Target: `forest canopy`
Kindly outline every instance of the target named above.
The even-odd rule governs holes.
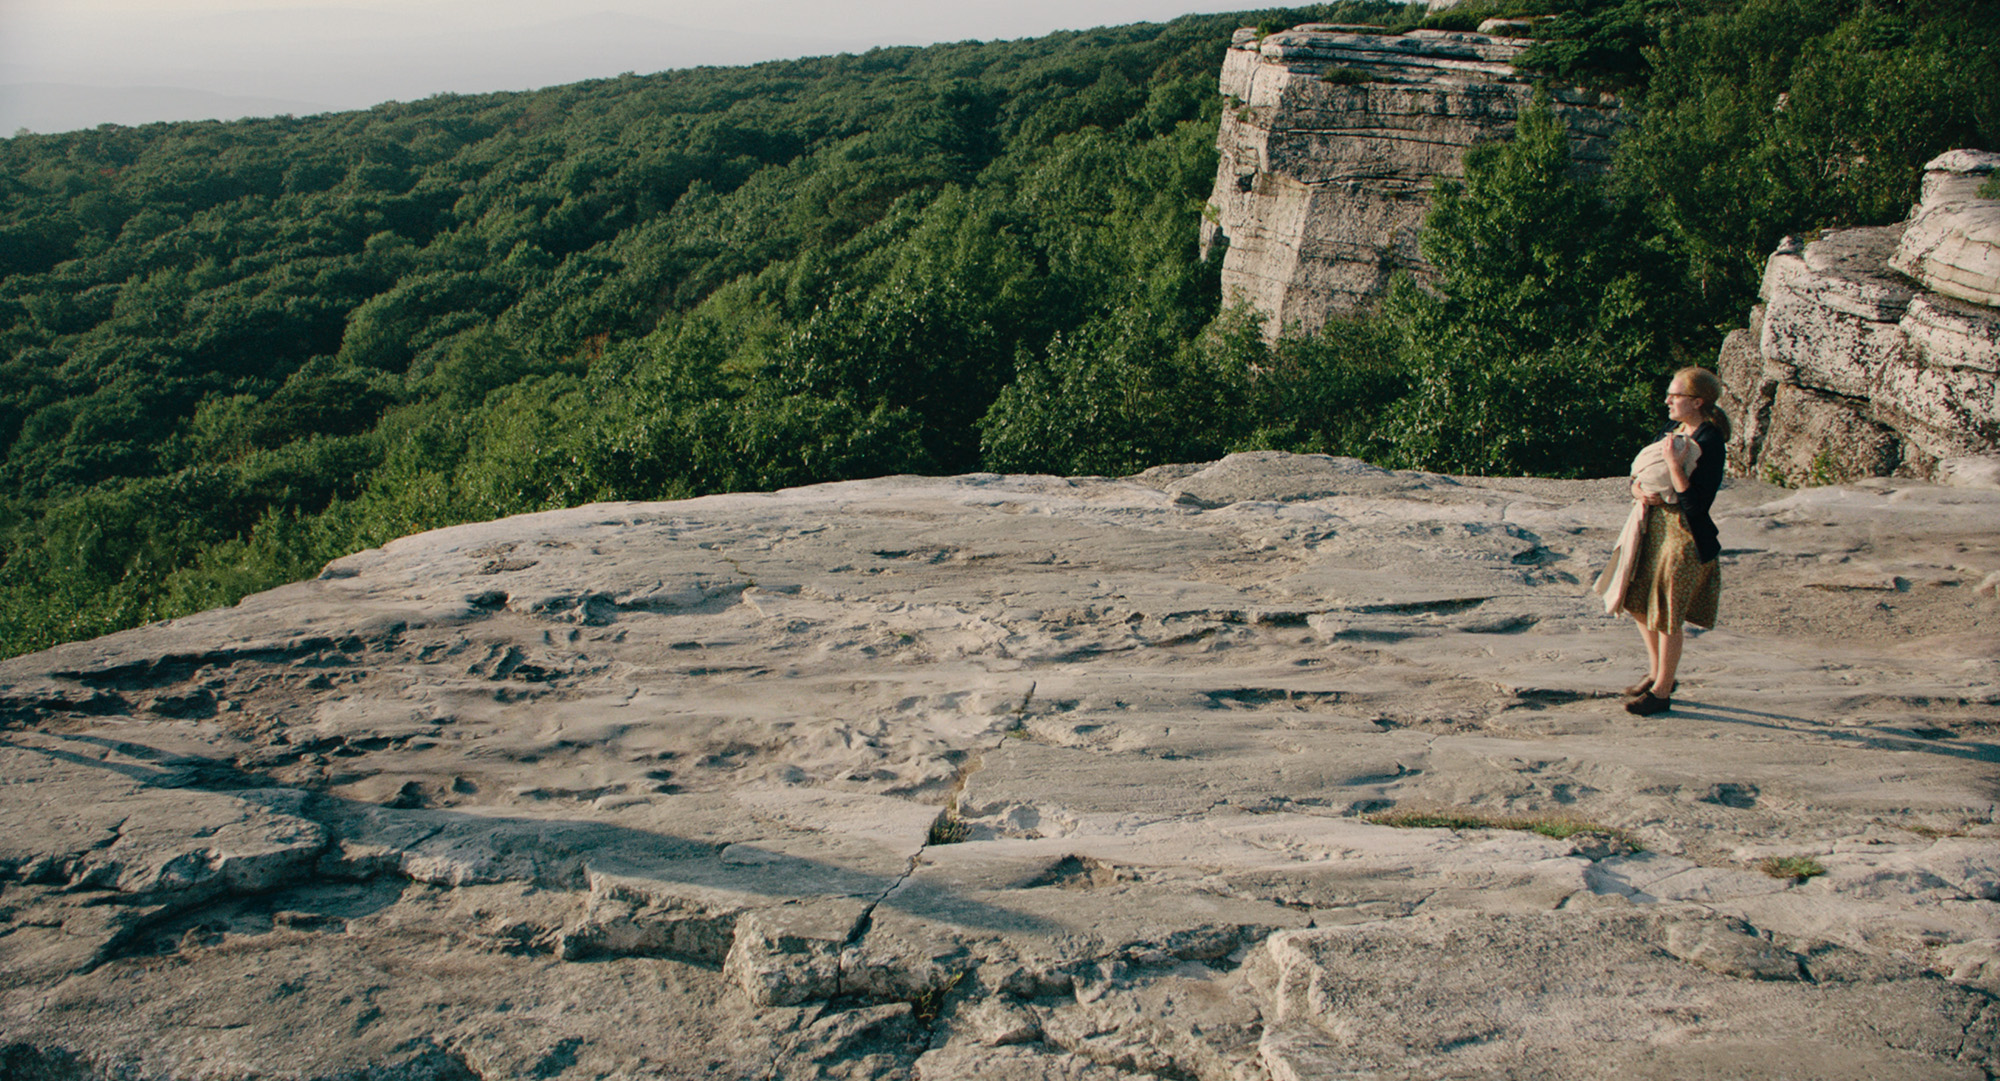
[[[1419,5],[1355,1],[1045,36],[614,78],[525,93],[447,96],[323,116],[119,127],[0,140],[0,654],[13,654],[217,605],[316,571],[326,560],[421,529],[603,499],[663,499],[889,473],[996,470],[1115,474],[1254,447],[1344,453],[1403,468],[1577,476],[1614,473],[1673,367],[1706,359],[1753,301],[1761,260],[1782,234],[1899,219],[1915,196],[1921,163],[1952,146],[2000,147],[2000,23],[1993,0],[1477,0],[1431,17]],[[1268,344],[1251,312],[1226,307],[1196,241],[1214,171],[1218,67],[1234,28],[1315,21],[1454,28],[1495,14],[1555,14],[1521,65],[1541,77],[1620,93],[1633,118],[1602,181],[1567,176],[1562,132],[1539,115],[1469,158],[1467,180],[1440,195],[1423,243],[1440,276],[1433,289],[1399,288],[1378,314]]]

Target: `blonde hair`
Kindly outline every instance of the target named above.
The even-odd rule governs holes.
[[[1725,441],[1731,436],[1732,428],[1729,418],[1718,403],[1723,390],[1719,378],[1710,370],[1696,366],[1689,366],[1674,372],[1673,381],[1685,381],[1691,393],[1702,401],[1701,411],[1703,419],[1717,428]]]

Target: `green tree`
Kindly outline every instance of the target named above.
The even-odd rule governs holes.
[[[1183,337],[1179,314],[1135,302],[1091,323],[1073,335],[1059,335],[1041,356],[1022,356],[1015,375],[981,423],[983,453],[991,468],[1006,471],[1123,475],[1160,463],[1210,460],[1230,451],[1249,433],[1252,421],[1247,408],[1252,367],[1262,356],[1263,344],[1259,322],[1247,309],[1237,308],[1192,338]]]
[[[1330,322],[1313,335],[1282,337],[1255,368],[1250,386],[1249,413],[1257,426],[1242,443],[1243,449],[1272,449],[1353,456],[1372,461],[1386,460],[1394,450],[1385,426],[1385,411],[1408,392],[1408,379],[1396,351],[1397,338],[1387,320],[1359,316]]]
[[[1512,139],[1475,148],[1467,155],[1465,182],[1440,188],[1427,221],[1421,245],[1438,278],[1430,290],[1403,279],[1393,291],[1385,311],[1397,334],[1410,389],[1387,413],[1395,461],[1434,470],[1481,474],[1601,475],[1615,471],[1643,417],[1653,371],[1664,366],[1646,316],[1646,291],[1624,242],[1627,231],[1591,183],[1574,179],[1566,130],[1544,103],[1522,114]]]

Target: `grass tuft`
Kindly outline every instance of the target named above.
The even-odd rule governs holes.
[[[964,841],[969,837],[970,825],[958,817],[954,808],[946,808],[933,822],[928,833],[926,843],[930,845],[956,844]]]
[[[915,1018],[919,1023],[928,1024],[936,1020],[942,1011],[942,1007],[946,997],[964,978],[967,972],[962,970],[955,973],[942,985],[925,989],[909,1000]]]
[[[1933,826],[1919,822],[1893,821],[1877,817],[1876,823],[1901,829],[1927,839],[1956,838],[1970,836],[1975,828],[1992,825],[1989,818],[1970,818],[1953,825],[1942,827]]]
[[[1793,856],[1783,857],[1773,856],[1765,859],[1759,865],[1760,870],[1771,877],[1791,879],[1795,882],[1801,882],[1826,873],[1826,869],[1811,856]]]
[[[1491,815],[1472,812],[1432,811],[1410,809],[1378,812],[1362,816],[1370,823],[1399,828],[1439,828],[1459,830],[1482,829],[1503,829],[1530,832],[1560,840],[1584,834],[1600,835],[1625,845],[1633,851],[1643,851],[1643,846],[1626,830],[1564,815],[1542,814],[1518,815]]]

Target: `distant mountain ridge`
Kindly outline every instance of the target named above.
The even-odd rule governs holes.
[[[0,134],[12,134],[22,129],[42,134],[85,129],[107,123],[131,126],[205,118],[228,120],[257,116],[308,115],[333,111],[336,107],[319,102],[241,95],[227,95],[182,87],[160,86],[93,86],[59,83],[18,83],[0,86]]]
[[[85,49],[82,41],[0,68],[9,83],[0,89],[0,135],[22,127],[45,134],[119,123],[238,118],[367,108],[390,100],[415,100],[441,92],[469,93],[540,88],[632,71],[642,73],[706,66],[733,66],[778,58],[864,51],[877,42],[845,34],[704,28],[614,11],[588,11],[529,20],[499,19],[452,27],[427,19],[405,27],[391,11],[327,8],[159,19],[131,30],[108,30]]]

